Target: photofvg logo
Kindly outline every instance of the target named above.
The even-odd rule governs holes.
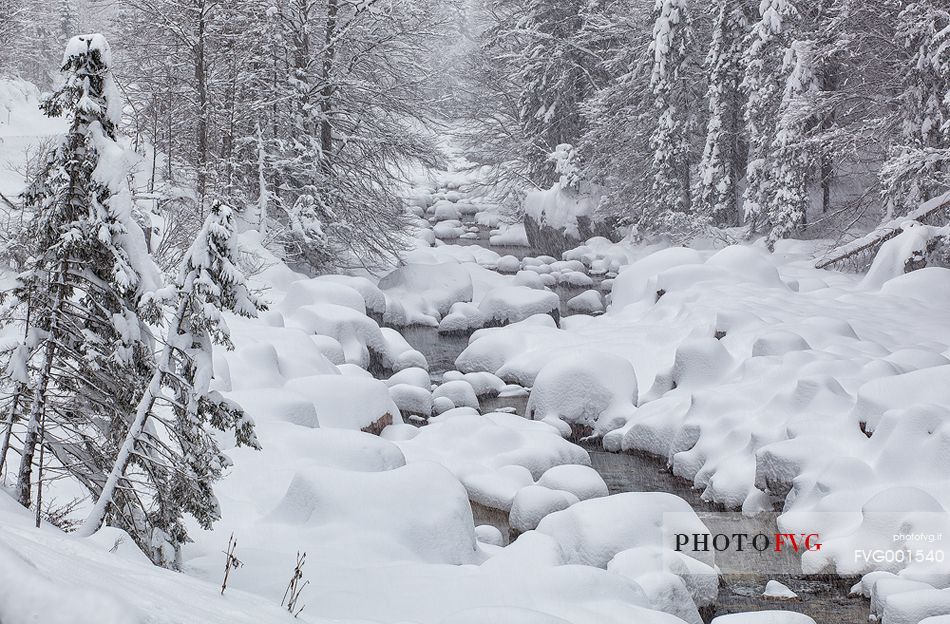
[[[748,549],[754,550],[761,553],[770,550],[780,554],[784,548],[790,548],[796,553],[800,554],[805,551],[821,551],[820,533],[814,533],[759,533],[753,534],[737,532],[732,534],[718,533],[714,534],[706,533],[694,533],[690,534],[676,533],[675,538],[675,551],[680,552],[710,552],[710,550],[720,553],[730,550],[740,553]]]
[[[858,575],[877,570],[896,572],[912,567],[927,572],[944,571],[950,575],[950,560],[945,539],[950,540],[950,514],[943,512],[918,512],[911,510],[875,512],[864,510],[860,512],[763,513],[748,517],[740,513],[700,512],[696,514],[664,513],[663,546],[668,555],[664,558],[676,566],[693,559],[718,568],[721,573],[801,574],[821,574],[830,573]]]

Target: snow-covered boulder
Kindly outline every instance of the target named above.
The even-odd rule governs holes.
[[[535,529],[543,518],[551,513],[565,509],[580,501],[576,496],[568,492],[535,485],[529,485],[518,490],[513,499],[509,516],[509,524],[514,531],[521,533]]]
[[[521,270],[522,263],[518,258],[512,255],[502,256],[498,261],[497,266],[497,271],[501,273],[505,273],[509,274],[516,273]]]
[[[490,244],[498,246],[529,246],[529,241],[526,233],[524,223],[509,224],[501,223],[497,229],[492,231],[490,235]]]
[[[477,329],[484,325],[485,320],[478,306],[472,303],[466,302],[458,302],[453,304],[449,312],[441,321],[438,328],[439,333],[463,333]]]
[[[380,355],[388,352],[388,345],[377,323],[363,313],[348,307],[329,303],[319,303],[300,306],[287,316],[287,327],[295,327],[310,333],[330,336],[339,342],[343,348],[347,364],[351,363],[366,368],[370,363],[370,350]]]
[[[517,286],[511,286],[495,289],[488,293],[479,304],[479,310],[486,322],[503,325],[520,321],[537,314],[549,314],[556,315],[559,309],[560,300],[556,294],[549,291]]]
[[[638,582],[642,576],[660,572],[674,575],[681,579],[689,595],[689,601],[697,607],[705,607],[715,604],[718,598],[719,586],[719,575],[717,569],[686,554],[665,546],[641,546],[622,551],[613,557],[607,566],[607,570]],[[664,586],[672,584],[668,579],[654,579],[653,587],[658,588],[657,580],[663,581]]]
[[[437,326],[440,319],[448,313],[453,303],[472,300],[473,292],[473,283],[469,271],[458,262],[443,262],[435,264],[409,264],[396,269],[379,280],[379,287],[391,301],[399,302],[399,309],[387,307],[386,322],[400,326],[416,324]]]
[[[437,399],[443,397],[450,399],[455,407],[469,407],[477,409],[479,406],[479,401],[473,388],[467,381],[459,380],[454,381],[448,381],[435,388],[432,393],[433,398]]]
[[[432,394],[429,390],[412,385],[402,383],[389,386],[389,394],[395,404],[403,415],[412,414],[428,417],[432,412]]]
[[[366,306],[363,296],[356,290],[345,284],[324,280],[311,279],[297,281],[291,284],[285,296],[279,304],[279,310],[289,313],[305,305],[324,303],[335,304],[349,308],[362,314],[366,314]]]
[[[290,380],[285,388],[311,400],[315,406],[321,427],[352,429],[369,429],[403,421],[399,410],[391,398],[387,387],[384,383],[373,378],[317,375]]]
[[[587,314],[592,315],[604,312],[605,306],[603,298],[601,294],[595,290],[588,290],[568,300],[567,305],[569,311],[578,314]]]
[[[536,530],[553,538],[558,545],[566,563],[606,568],[609,562],[622,551],[641,546],[673,546],[669,536],[676,533],[709,534],[708,530],[686,501],[672,494],[657,492],[629,492],[582,501],[564,510],[545,516]],[[710,566],[714,565],[714,552],[697,553],[697,559]]]
[[[596,435],[602,435],[625,424],[635,412],[638,395],[637,379],[633,366],[626,360],[613,354],[588,350],[579,350],[552,360],[543,366],[535,379],[526,410],[526,417],[538,420],[553,416],[582,429],[588,429]]]
[[[356,472],[326,469],[300,471],[292,480],[283,498],[268,516],[269,520],[284,527],[283,533],[317,543],[330,541],[341,556],[349,547],[361,553],[374,548],[400,553],[408,560],[452,564],[474,563],[477,559],[473,519],[465,491],[448,471],[432,463],[418,463],[383,472]],[[380,524],[381,516],[387,519]]]
[[[569,492],[580,500],[608,496],[608,489],[603,479],[597,471],[590,467],[584,465],[566,464],[553,467],[548,470],[538,479],[537,484],[547,488]]]
[[[774,600],[794,600],[798,599],[798,595],[785,585],[778,581],[774,580],[769,580],[766,585],[763,594],[762,594],[764,598]]]
[[[429,374],[425,369],[417,367],[410,367],[399,371],[393,374],[385,383],[389,386],[393,386],[399,384],[405,384],[428,390],[431,388],[431,382]]]
[[[480,372],[462,373],[458,371],[447,371],[443,376],[443,381],[450,381],[461,380],[466,382],[471,385],[475,393],[478,397],[489,396],[498,396],[506,387],[506,383],[492,373],[484,372]]]
[[[434,211],[433,216],[436,221],[459,220],[461,217],[460,212],[455,204],[447,201],[441,201],[434,204]]]
[[[483,415],[459,412],[453,410],[434,418],[412,439],[397,443],[409,462],[422,461],[435,461],[449,468],[466,487],[472,500],[492,508],[508,511],[516,493],[553,466],[568,463],[589,464],[589,456],[583,449],[564,440],[555,429],[543,423],[528,421],[517,415],[497,413]]]
[[[541,290],[545,288],[545,285],[542,279],[542,276],[536,272],[527,270],[521,270],[516,273],[512,281],[512,284],[518,286],[523,286],[534,289]]]

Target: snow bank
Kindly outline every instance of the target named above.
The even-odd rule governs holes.
[[[305,540],[309,532],[317,533],[342,555],[348,551],[377,552],[373,555],[401,553],[398,557],[430,562],[455,564],[472,563],[477,560],[472,516],[465,492],[446,469],[432,463],[418,462],[397,469],[379,472],[356,472],[325,469],[297,473],[282,499],[266,519],[278,531],[284,526],[302,527],[294,531]],[[387,509],[387,521],[381,525],[378,513]],[[406,512],[414,509],[425,509],[425,515]]]

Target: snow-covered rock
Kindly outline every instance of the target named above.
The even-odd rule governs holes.
[[[611,354],[587,350],[579,350],[550,361],[543,366],[535,379],[526,410],[526,417],[539,420],[552,416],[581,427],[588,427],[596,434],[600,435],[624,425],[635,413],[638,395],[637,378],[634,370],[628,361]]]
[[[443,397],[450,399],[455,407],[469,407],[477,409],[479,406],[479,402],[475,392],[471,384],[466,381],[460,379],[455,381],[448,381],[435,388],[432,393],[433,398],[437,399]]]
[[[565,509],[580,501],[577,497],[569,492],[541,487],[537,485],[529,485],[518,490],[513,499],[509,516],[509,522],[512,529],[520,533],[535,529],[543,518],[551,513]]]
[[[553,292],[518,286],[512,286],[493,290],[479,303],[479,310],[487,323],[506,324],[521,321],[537,314],[557,314],[560,302],[558,296]]]
[[[561,490],[571,493],[580,500],[608,496],[608,489],[599,473],[591,467],[583,465],[566,464],[552,467],[548,470],[538,479],[537,484],[554,490]]]
[[[767,599],[780,600],[793,600],[798,599],[798,595],[785,585],[775,580],[769,580],[766,585],[762,596]]]
[[[389,394],[395,404],[403,415],[410,414],[422,415],[428,417],[432,412],[433,405],[432,401],[433,399],[432,394],[429,390],[412,385],[406,384],[389,385]]]
[[[601,294],[595,290],[588,290],[568,300],[567,305],[569,311],[580,314],[597,314],[601,313],[605,310],[605,306],[603,298]]]
[[[288,382],[285,388],[311,400],[314,405],[321,427],[352,429],[362,429],[370,427],[378,423],[389,424],[402,422],[400,411],[392,400],[385,384],[373,378],[314,375],[316,376],[298,378]]]

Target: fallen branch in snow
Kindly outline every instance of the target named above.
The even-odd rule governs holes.
[[[920,207],[904,216],[893,219],[879,226],[870,233],[837,248],[815,263],[816,269],[823,269],[829,266],[854,257],[865,252],[869,252],[900,233],[902,229],[902,225],[908,221],[917,221],[923,223],[929,218],[950,208],[950,191],[923,203]]]
[[[0,200],[12,209],[15,210],[17,209],[17,206],[9,199],[4,195],[0,192]]]

